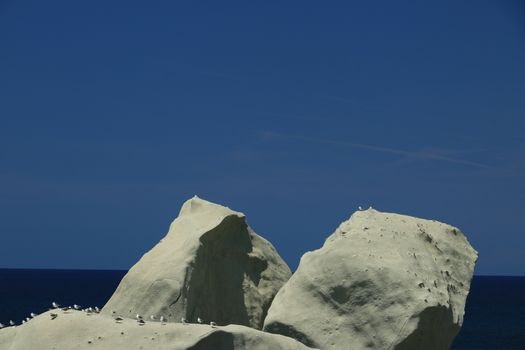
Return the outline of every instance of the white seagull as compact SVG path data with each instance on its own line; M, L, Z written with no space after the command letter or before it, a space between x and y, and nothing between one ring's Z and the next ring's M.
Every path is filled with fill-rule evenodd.
M15 326L15 322L11 320L9 322L10 326Z
M186 324L187 321L186 320L183 316L181 319L181 323Z
M203 323L203 320L199 317L198 316L197 321L200 325L201 324Z
M210 324L211 327L216 327L217 325L215 322L211 321Z
M52 307L54 308L58 308L61 306L55 302L52 302Z
M358 206L358 210L361 211L363 210L362 206Z
M166 320L164 316L160 316L160 321L161 323L165 323Z
M0 325L0 329L4 328L5 327L1 322Z
M79 310L80 308L80 306L76 304L74 304L73 307L75 310Z
M144 318L139 314L138 314L135 316L136 320L140 320Z
M35 313L31 312L30 315L32 318L36 317L37 315Z

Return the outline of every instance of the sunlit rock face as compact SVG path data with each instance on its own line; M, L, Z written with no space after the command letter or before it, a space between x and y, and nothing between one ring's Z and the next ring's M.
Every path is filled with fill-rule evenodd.
M276 293L291 275L291 271L270 243L255 233L247 224L244 214L232 210L226 207L195 197L184 203L177 218L173 222L166 237L147 253L134 265L123 279L115 292L103 309L103 313L113 313L126 317L135 317L135 314L164 316L171 322L179 322L183 317L189 322L196 322L199 317L205 322L213 321L219 325L236 324L261 329L268 309Z
M307 345L324 349L351 349L440 350L449 348L463 322L464 308L472 277L477 254L459 229L443 223L369 209L356 212L329 237L322 248L304 255L296 272L277 294L265 318L264 330L293 337Z
M127 319L117 322L109 315L99 314L86 314L85 312L72 310L65 312L58 310L52 310L36 317L20 326L0 329L0 349L5 350L113 350L148 349L185 350L310 350L305 345L291 338L263 332L249 327L237 325L219 326L192 324L151 322L147 321L142 326L132 319ZM54 312L58 316L54 318L50 317Z

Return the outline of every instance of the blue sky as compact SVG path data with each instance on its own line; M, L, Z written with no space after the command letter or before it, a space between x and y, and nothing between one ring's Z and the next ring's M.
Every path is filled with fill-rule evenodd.
M127 269L163 236L184 201L195 194L246 213L254 230L271 240L293 269L304 252L318 248L327 236L360 205L447 222L461 228L480 254L476 274L525 275L523 216L525 196L525 7L522 1L299 1L295 2L83 1L0 1L0 267Z

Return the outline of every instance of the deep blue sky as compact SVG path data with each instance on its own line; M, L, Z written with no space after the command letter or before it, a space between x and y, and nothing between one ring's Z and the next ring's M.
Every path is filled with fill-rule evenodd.
M114 1L0 1L0 267L127 269L165 234L183 201L195 194L246 213L255 231L271 240L293 269L304 251L318 248L329 234L360 205L443 221L460 227L480 254L476 274L525 275L525 236L523 221L525 214L525 10L524 1L298 1L230 2L172 1L156 2Z

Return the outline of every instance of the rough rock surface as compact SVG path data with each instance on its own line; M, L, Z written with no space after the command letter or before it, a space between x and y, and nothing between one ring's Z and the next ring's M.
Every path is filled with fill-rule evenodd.
M118 324L109 315L95 314L88 315L81 311L71 311L65 312L53 310L40 315L21 326L5 328L0 330L0 349L5 350L81 350L85 349L94 350L130 350L138 349L183 350L306 350L310 349L297 341L283 336L266 333L243 326L233 325L222 327L212 327L208 325L171 323L165 324L158 322L147 322L141 327L135 320L125 319ZM57 317L51 321L50 313L58 313Z
M168 234L133 266L123 279L115 292L103 309L103 313L109 314L113 312L124 317L133 317L137 314L144 315L147 319L148 315L164 316L170 321L179 322L183 316L188 322L196 322L198 317L207 322L214 321L219 325L236 324L261 329L268 308L276 293L291 275L290 270L271 244L259 236L247 225L244 214L230 210L229 208L194 197L184 203L177 218L172 222Z
M439 222L377 211L370 209L356 212L329 237L322 248L304 255L296 272L277 294L265 318L264 330L293 337L307 345L324 349L364 349L427 350L448 349L462 324L465 303L478 253L473 249L459 229Z

